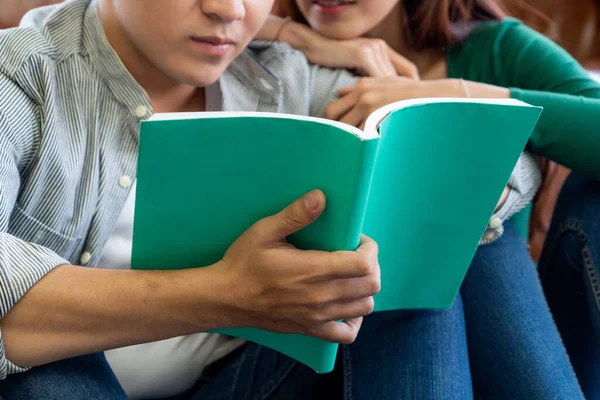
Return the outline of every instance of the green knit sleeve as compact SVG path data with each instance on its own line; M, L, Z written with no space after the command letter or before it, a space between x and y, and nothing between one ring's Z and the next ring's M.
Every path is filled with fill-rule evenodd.
M511 96L530 104L543 107L543 111L537 126L529 142L529 146L533 152L558 162L572 169L591 176L600 179L600 84L590 78L588 74L567 52L550 40L519 23L508 25L499 37L494 48L497 78L510 88Z

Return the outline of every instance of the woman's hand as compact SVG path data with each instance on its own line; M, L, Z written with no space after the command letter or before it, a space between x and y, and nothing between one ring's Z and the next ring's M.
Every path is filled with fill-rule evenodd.
M386 78L364 78L352 86L340 89L339 94L341 98L327 106L324 117L346 123L363 129L367 118L376 110L386 105L399 101L420 98L447 97L465 97L469 94L476 98L507 98L511 96L508 89L480 83L467 81L462 82L457 79L447 79L420 81L403 77L388 77ZM467 91L464 85L468 87Z
M447 79L437 81L419 81L402 77L389 77L387 78L365 78L351 86L339 90L340 99L330 104L326 109L324 117L330 119L339 121L363 129L368 116L376 110L384 106L397 101L419 98L436 97L464 97L464 91L459 81Z
M416 66L410 61L393 50L382 39L373 39L361 38L343 41L327 39L314 32L314 38L310 41L310 45L306 48L305 55L311 63L332 68L345 68L354 70L360 75L372 77L386 77L399 75L412 79L419 80L419 73Z
M342 68L355 70L360 75L375 77L395 76L399 75L414 79L419 79L419 74L415 65L407 59L394 51L383 40L362 38L350 40L336 40L327 38L314 31L309 27L302 24L287 21L274 15L270 15L258 33L255 39L271 41L276 40L282 41L303 52L311 63L331 68Z

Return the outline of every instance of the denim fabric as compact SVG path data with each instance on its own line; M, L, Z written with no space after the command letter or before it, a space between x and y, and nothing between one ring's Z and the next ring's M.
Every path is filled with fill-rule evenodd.
M466 327L475 397L483 399L572 400L584 398L582 393L544 296L537 272L528 252L527 246L522 237L512 223L506 222L503 236L492 244L480 247L476 253L461 289L465 313Z
M189 393L169 400L191 399L195 400L274 399L280 400L391 399L472 399L472 389L464 327L462 302L459 297L451 309L440 311L413 311L377 313L366 318L355 344L341 347L336 368L333 373L320 375L306 367L276 352L254 344L250 344L208 373L195 389Z
M545 293L575 370L587 399L600 399L600 291L598 278L600 263L600 182L575 174L570 175L561 192L539 266Z
M318 400L391 399L459 400L466 399L583 399L582 394L549 311L533 264L528 255L526 245L512 224L506 222L504 234L497 242L479 248L454 305L449 310L424 310L377 313L366 318L356 343L341 347L336 368L331 374L320 375L283 355L258 345L250 344L210 367L193 391L169 400L305 399ZM103 357L95 355L63 361L12 376L0 384L0 394L7 399L121 399L125 396Z
M0 398L6 400L110 400L126 400L127 398L106 360L103 353L98 353L70 359L34 368L25 373L10 375L6 380L0 381Z

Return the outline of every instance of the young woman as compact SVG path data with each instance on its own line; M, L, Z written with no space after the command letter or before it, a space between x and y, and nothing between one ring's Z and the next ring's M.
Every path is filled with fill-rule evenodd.
M564 50L512 18L505 18L507 6L516 6L498 1L361 0L353 1L288 0L280 3L280 11L294 22L271 17L257 38L284 41L304 52L311 61L333 67L347 67L369 76L356 85L340 90L342 98L329 107L327 116L359 127L371 111L385 104L405 99L423 97L511 97L545 108L529 144L529 150L596 177L600 177L600 163L597 157L600 150L600 87ZM478 249L461 291L463 301L475 391L482 395L508 398L552 398L557 386L556 377L568 375L568 369L552 366L558 360L563 360L564 351L544 298L534 266L527 252L527 245L508 218L502 218L504 234ZM511 380L529 388L529 395L514 392Z

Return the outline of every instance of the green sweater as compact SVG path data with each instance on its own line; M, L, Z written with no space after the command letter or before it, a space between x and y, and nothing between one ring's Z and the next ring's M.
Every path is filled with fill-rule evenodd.
M555 161L567 167L600 180L600 84L590 78L587 72L564 50L555 43L513 19L507 19L501 22L488 22L477 27L462 45L451 48L447 53L448 78L460 78L510 88L511 97L544 108L542 114L528 145L532 152Z

